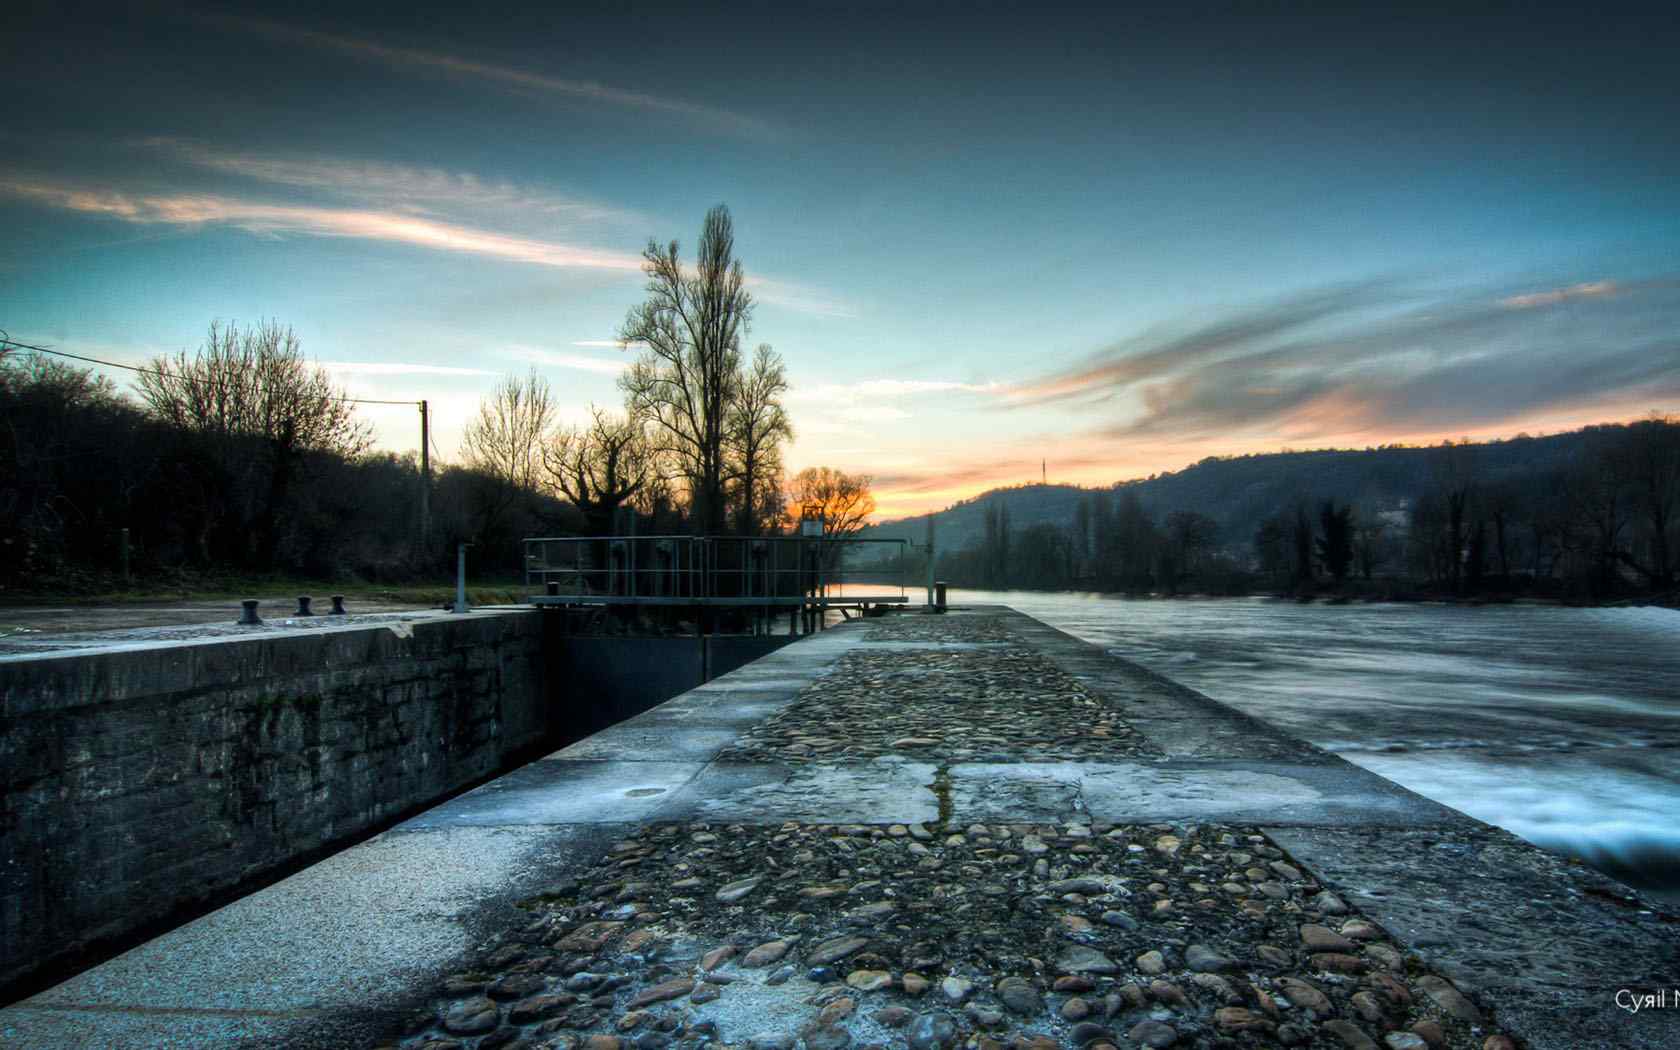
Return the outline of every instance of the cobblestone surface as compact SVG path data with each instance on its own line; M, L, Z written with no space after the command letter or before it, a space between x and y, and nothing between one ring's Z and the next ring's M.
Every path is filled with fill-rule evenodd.
M868 640L874 642L891 642L984 644L1019 643L1019 637L1006 626L1006 618L1000 614L970 614L926 615L904 614L887 617L870 622Z
M901 616L870 625L870 641L979 644L984 647L909 649L863 646L845 655L834 670L812 684L790 705L744 735L718 756L722 762L851 762L893 754L928 761L1033 761L1108 760L1160 754L1110 704L1008 631L1000 616Z
M964 828L789 824L773 827L659 824L621 842L588 872L526 903L531 919L524 929L484 948L479 964L439 988L434 1010L415 1018L402 1047L432 1050L650 1050L740 1046L750 1050L841 1050L853 1046L1042 1050L1058 1047L1308 1047L1329 1050L1468 1048L1502 1045L1477 1008L1252 828L1227 826L977 825Z

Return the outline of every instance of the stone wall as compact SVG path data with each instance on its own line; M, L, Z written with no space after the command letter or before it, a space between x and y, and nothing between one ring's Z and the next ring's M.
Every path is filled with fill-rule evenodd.
M124 936L499 770L510 754L549 738L540 613L533 611L430 618L391 625L304 630L192 643L157 643L88 653L0 660L0 988L76 955L90 945Z

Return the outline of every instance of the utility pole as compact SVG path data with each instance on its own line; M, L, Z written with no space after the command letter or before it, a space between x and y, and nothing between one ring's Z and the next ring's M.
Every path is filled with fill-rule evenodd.
M427 400L420 400L419 405L421 424L421 458L420 521L419 535L422 557L424 557L429 546L430 445L429 432L429 408Z
M935 523L934 514L931 510L927 516L926 530L927 584L927 604L930 610L934 607L935 601L934 587L935 583Z

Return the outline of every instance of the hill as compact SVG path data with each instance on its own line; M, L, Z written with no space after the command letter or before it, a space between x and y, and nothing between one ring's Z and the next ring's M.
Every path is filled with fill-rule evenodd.
M1007 508L1012 528L1021 530L1039 523L1071 527L1080 502L1091 494L1132 492L1158 522L1178 511L1193 511L1210 517L1218 527L1217 545L1228 548L1246 547L1261 522L1305 499L1311 507L1328 498L1380 513L1404 510L1432 485L1439 448L1390 446L1360 450L1313 450L1206 459L1182 470L1096 488L1061 485L1024 485L990 490L936 513L937 544L944 551L958 551L978 545L985 535L985 518L989 508ZM1471 446L1478 485L1514 483L1564 467L1582 452L1595 430L1591 429L1543 437L1523 437ZM925 540L925 516L878 523L861 534L873 538L903 538L919 544Z

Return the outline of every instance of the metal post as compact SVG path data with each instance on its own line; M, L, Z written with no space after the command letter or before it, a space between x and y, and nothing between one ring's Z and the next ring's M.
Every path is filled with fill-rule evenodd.
M930 609L935 605L935 599L934 587L935 581L935 524L934 515L931 511L927 517L926 533L927 581L927 604Z
M467 603L465 578L466 570L466 551L469 544L463 542L458 544L456 601L452 612L459 613L465 613L469 611Z
M420 400L419 407L421 422L421 477L420 500L420 542L422 557L426 556L429 543L429 505L430 473L429 406L427 400Z

